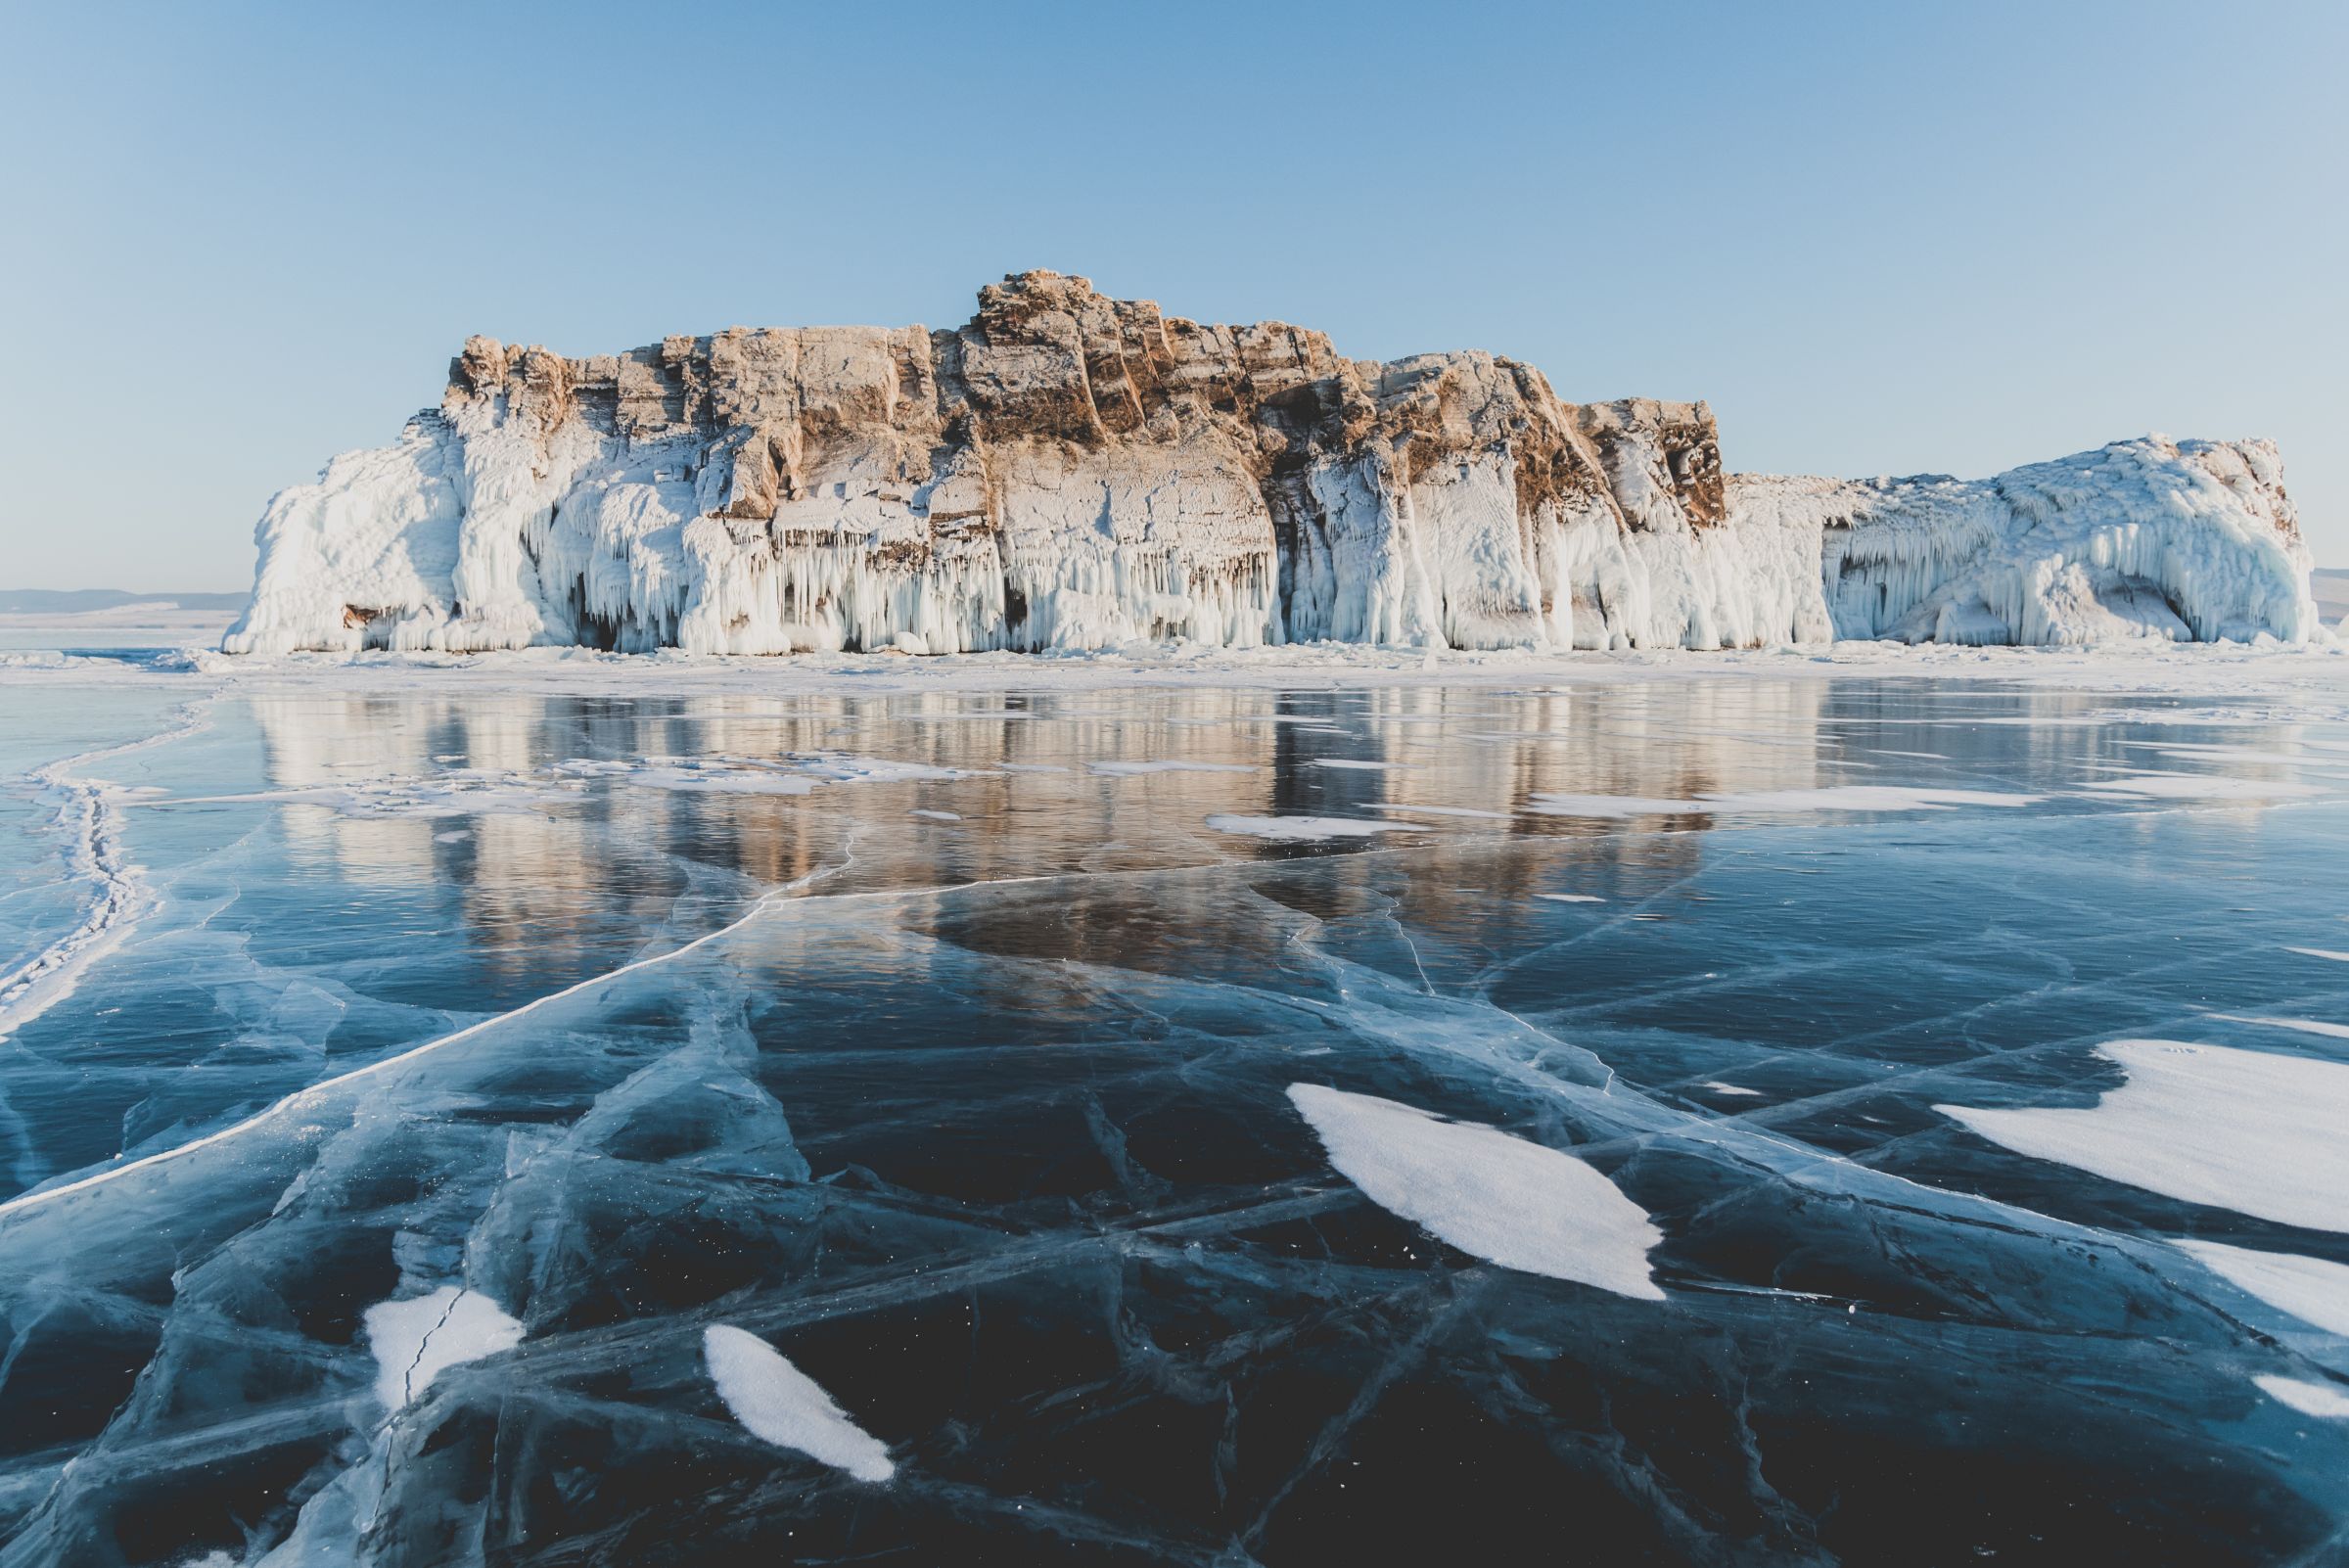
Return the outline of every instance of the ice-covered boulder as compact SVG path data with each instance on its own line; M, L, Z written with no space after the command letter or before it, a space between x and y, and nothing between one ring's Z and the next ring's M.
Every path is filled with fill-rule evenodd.
M2084 644L2133 639L2306 641L2324 631L2310 586L2311 560L2281 482L2281 458L2272 441L2176 441L2154 435L1971 483L1937 476L1865 482L1740 476L1730 482L1731 516L1739 525L1819 530L1822 588L1838 638L1967 643Z
M1030 271L982 290L978 316L960 329L738 329L583 360L474 338L454 362L441 407L417 416L394 447L338 457L316 483L281 491L261 518L256 593L226 650L491 649L545 644L726 653L1088 648L1175 637L1222 647L1317 640L1483 648L1724 647L1881 635L2083 641L2123 629L2302 639L2316 627L2301 551L2272 445L2133 442L1977 484L1724 478L1713 415L1703 402L1563 403L1532 366L1478 351L1380 362L1341 358L1324 335L1288 325L1206 326L1096 293L1085 279Z

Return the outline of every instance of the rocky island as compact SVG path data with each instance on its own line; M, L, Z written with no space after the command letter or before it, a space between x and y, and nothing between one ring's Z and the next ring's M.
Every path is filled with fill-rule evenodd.
M1715 417L1703 401L1564 402L1532 365L1479 350L1349 360L1320 333L1280 323L1212 327L1097 293L1086 279L1033 270L981 290L977 316L962 327L737 329L582 359L475 337L453 363L445 396L386 448L345 454L267 506L253 602L223 642L227 652L508 649L544 644L726 654L1087 650L1146 639L1236 647L1321 640L1471 649L1724 648L1864 638L1980 643L2089 643L2122 639L2305 641L2324 634L2275 444L2142 438L1971 483L1938 476L1862 482L1724 474Z

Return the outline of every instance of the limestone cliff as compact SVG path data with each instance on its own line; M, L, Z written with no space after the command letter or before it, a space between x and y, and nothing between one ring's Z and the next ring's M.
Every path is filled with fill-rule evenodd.
M442 406L412 421L397 446L338 457L316 484L282 491L262 518L256 596L227 649L493 649L548 643L728 653L1085 648L1177 638L1229 647L1315 639L1458 647L1724 647L1875 634L2074 641L2106 634L2306 636L2315 626L2302 552L2271 447L2132 442L2066 462L2114 468L2099 484L1911 482L1873 486L1724 477L1713 415L1703 402L1563 403L1533 366L1477 351L1384 362L1344 359L1322 334L1279 323L1211 327L1097 294L1085 279L1033 271L986 288L965 327L739 329L584 360L475 338L453 363ZM2043 546L2060 560L2047 574L1984 572Z

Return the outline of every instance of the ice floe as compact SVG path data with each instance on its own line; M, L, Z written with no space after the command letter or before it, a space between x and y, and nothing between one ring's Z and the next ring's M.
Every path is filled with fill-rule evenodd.
M1423 1227L1459 1250L1519 1270L1588 1284L1639 1300L1665 1299L1651 1275L1646 1254L1663 1239L1645 1210L1623 1194L1607 1176L1574 1156L1486 1126L1446 1121L1427 1111L1382 1098L1303 1083L1290 1084L1287 1095L1317 1135L1333 1167L1383 1208Z
M2173 1197L2313 1229L2349 1233L2349 1067L2303 1057L2157 1039L2124 1039L2097 1046L2097 1053L2125 1069L2128 1081L2089 1108L1986 1108L1942 1104L1934 1108L2003 1147Z
M745 1428L762 1441L801 1453L866 1482L887 1482L897 1470L884 1444L860 1428L822 1388L759 1336L728 1324L712 1324L704 1331L704 1352L712 1379L728 1409Z

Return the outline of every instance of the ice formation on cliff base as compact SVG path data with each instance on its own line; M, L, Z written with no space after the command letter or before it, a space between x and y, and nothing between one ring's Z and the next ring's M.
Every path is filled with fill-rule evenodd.
M417 416L394 446L337 457L316 483L281 491L261 518L256 591L226 651L492 649L547 644L716 653L1082 649L1176 638L1224 648L1321 640L1463 648L1710 648L1891 636L1911 641L2081 643L2127 637L2305 640L2320 632L2302 546L2274 445L2138 439L1973 484L1936 478L1863 483L1722 475L1714 417L1704 403L1564 404L1533 367L1478 351L1348 361L1321 335L1286 325L1205 326L1094 293L1086 280L1034 271L982 290L980 314L962 329L740 329L580 361L475 338L455 363L442 407Z

